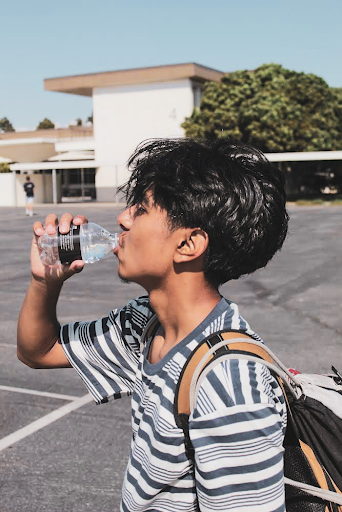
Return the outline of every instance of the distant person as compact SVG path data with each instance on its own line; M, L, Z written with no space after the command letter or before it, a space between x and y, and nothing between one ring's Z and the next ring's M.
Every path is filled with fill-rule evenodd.
M26 194L25 203L26 211L26 215L32 216L33 214L34 191L35 186L33 182L32 183L29 176L26 177L26 182L23 187Z

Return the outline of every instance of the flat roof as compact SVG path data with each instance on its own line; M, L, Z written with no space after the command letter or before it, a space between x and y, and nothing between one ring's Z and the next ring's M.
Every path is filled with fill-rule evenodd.
M91 137L93 136L93 126L76 126L74 127L53 129L39 130L11 132L6 132L0 133L0 142L4 140L8 141L20 139L51 139L55 140L72 138Z
M272 153L265 153L265 155L269 161L274 162L285 162L298 161L296 162L305 161L323 161L342 160L342 151L315 151L311 152L294 152Z
M173 81L183 79L191 79L199 82L212 81L219 81L224 74L223 72L194 63L186 63L184 64L179 64L112 71L44 79L44 86L45 90L67 93L86 96L92 96L93 89L97 87L102 87L141 84L157 82Z
M20 163L10 164L10 171L20 171L22 172L42 170L67 169L97 168L100 164L94 160L78 160L74 161L54 162L39 162Z

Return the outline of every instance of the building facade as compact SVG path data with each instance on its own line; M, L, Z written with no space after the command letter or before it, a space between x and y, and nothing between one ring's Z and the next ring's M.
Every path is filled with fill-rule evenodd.
M8 163L10 173L0 173L0 206L22 206L25 201L23 186L27 173L34 175L36 203L53 203L73 201L121 201L116 189L128 179L127 160L139 143L147 139L183 137L182 123L200 103L201 96L206 81L221 81L222 72L193 63L124 70L46 79L44 85L47 91L87 96L93 99L93 126L75 127L63 129L26 132L0 133L0 163ZM297 172L292 172L291 162L322 162L314 166L324 178L322 188L334 192L333 178L341 173L342 150L309 153L286 153L268 154L268 159L281 165L287 174L287 187L290 195L296 195L303 188L298 179ZM308 182L304 187L307 193L311 186ZM339 163L330 169L332 161Z
M81 127L58 130L45 130L32 132L0 134L0 157L9 159L12 173L12 193L4 197L0 194L0 206L10 202L19 206L25 201L22 187L25 177L24 173L35 173L34 179L37 184L37 202L55 202L75 200L117 201L117 187L125 182L129 175L126 167L127 159L139 143L147 139L162 137L183 137L184 133L181 125L185 119L191 115L194 107L199 105L201 94L207 80L219 81L224 73L193 63L185 64L134 69L47 79L44 83L46 90L92 97L93 105L93 127Z

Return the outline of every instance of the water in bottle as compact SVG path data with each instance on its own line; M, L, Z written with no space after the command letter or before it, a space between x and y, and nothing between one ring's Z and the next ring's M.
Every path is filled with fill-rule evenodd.
M41 250L41 260L46 265L70 264L74 260L82 260L86 263L93 263L101 260L111 253L118 244L118 233L112 234L97 224L90 222L89 223L80 225L71 225L69 233L63 234L58 231L53 235L44 234L38 240L38 244Z

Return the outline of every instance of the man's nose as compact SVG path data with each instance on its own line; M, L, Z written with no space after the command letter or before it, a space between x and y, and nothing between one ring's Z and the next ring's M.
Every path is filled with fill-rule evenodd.
M130 206L132 207L128 207L122 212L121 212L117 218L117 221L121 228L125 230L129 230L133 222L134 206Z

